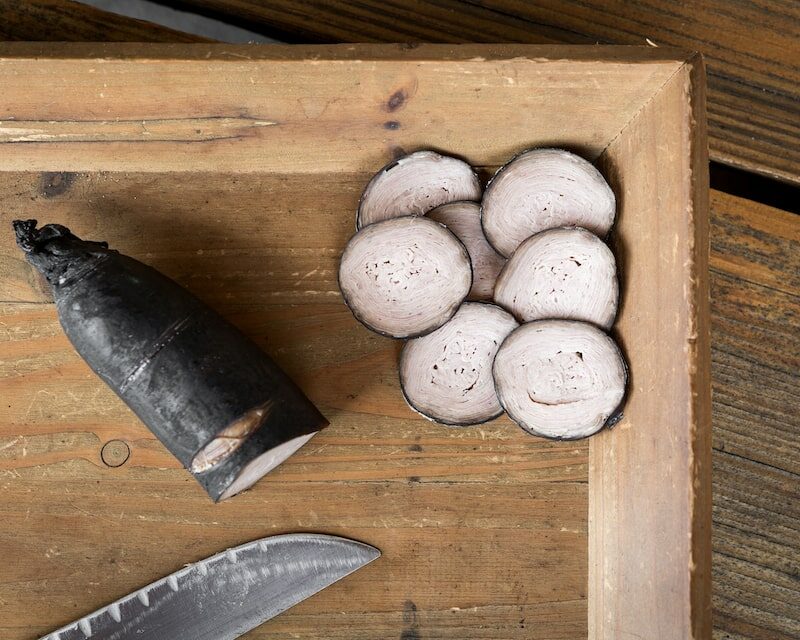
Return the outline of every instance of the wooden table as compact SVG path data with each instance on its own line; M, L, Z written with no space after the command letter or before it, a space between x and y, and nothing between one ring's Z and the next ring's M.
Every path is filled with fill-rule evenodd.
M800 353L800 222L795 214L716 190L711 191L712 256L711 260L714 453L714 638L786 640L800 636L800 591L797 581L800 536L800 395L796 392ZM791 183L800 183L800 8L795 4L766 3L759 5L708 0L686 7L684 2L651 0L634 5L597 0L584 3L546 2L531 4L509 0L416 2L277 2L188 0L180 4L234 19L292 41L460 41L599 42L672 44L701 50L708 62L710 147L712 160ZM200 38L113 16L66 1L34 2L26 5L0 0L0 36L6 39L59 40L195 41ZM404 622L415 634L402 637L425 637L412 610ZM784 186L765 184L788 195L789 207L800 202L800 195Z

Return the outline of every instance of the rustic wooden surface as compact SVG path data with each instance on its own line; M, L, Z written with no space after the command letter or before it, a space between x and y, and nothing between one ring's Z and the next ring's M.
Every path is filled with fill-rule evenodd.
M99 605L110 585L118 595L147 581L160 567L143 566L133 557L163 532L158 523L176 534L199 540L211 528L212 540L192 543L187 551L194 557L275 530L262 522L272 511L311 530L326 525L287 496L283 476L297 476L320 463L340 473L353 467L346 453L364 439L369 441L380 427L362 418L352 431L321 449L306 450L264 481L269 484L247 507L261 511L236 524L203 501L196 487L142 428L70 353L49 305L2 307L3 377L13 368L26 376L36 372L38 350L47 350L50 364L40 376L64 376L67 363L70 388L81 400L63 405L71 412L87 403L76 417L59 419L54 428L16 439L4 436L0 455L4 495L16 484L3 511L7 524L1 546L11 559L35 554L42 559L29 569L24 562L3 563L0 581L18 583L13 594L7 592L0 620L7 620L18 597L21 607L40 607L54 586L63 608L84 611L70 597L71 577L96 562L89 596ZM795 389L800 357L800 258L796 249L800 233L797 217L719 192L711 192L711 257L714 450L714 637L718 640L790 640L800 635L797 550L800 546L798 485L800 473L797 429L800 401ZM476 440L469 447L444 447L436 429L421 435L432 442L421 451L403 441L375 452L372 469L400 468L395 477L383 482L363 479L351 494L336 497L340 487L316 481L321 516L351 535L350 526L372 527L366 508L358 515L352 508L363 495L369 505L391 510L389 523L407 523L407 535L433 526L431 519L444 519L454 530L466 526L505 528L536 525L547 531L564 528L586 531L585 519L569 519L575 510L586 507L586 496L573 496L570 510L552 511L586 479L586 448L574 454L572 474L563 462L536 470L523 470L521 462L557 458L551 450L521 453L527 440L514 445L514 478L522 474L536 497L508 494L506 483L487 491L506 470L491 458L506 454L508 442ZM133 183L147 210L179 186L179 181L144 175L128 184L117 176L77 176L60 196L53 198L54 177L3 176L1 195L4 200L16 196L30 199L30 213L43 215L72 199L79 201L91 193L118 206L132 201ZM224 285L215 290L213 281L201 286L207 298L267 347L304 328L282 360L284 367L303 360L306 340L321 326L350 323L345 312L300 321L283 306L263 319L225 297ZM399 626L427 637L428 626L448 624L449 611L415 613L410 603L403 603L405 613L384 617L372 612L366 619L386 638ZM459 496L491 506L492 518L457 513L446 481L430 476L453 464L463 464L477 484L459 487ZM529 619L561 620L562 638L579 637L586 604L581 600L528 608ZM199 280L190 274L210 269L187 243L172 258L156 243L151 259L163 254L159 266L198 291ZM150 467L167 467L173 482L195 495L162 508L153 472L133 465L138 457ZM102 443L116 435L130 442L134 459L118 469L107 469L98 458ZM304 609L290 625L300 637L317 623L339 625L330 637L347 637L347 621L325 614L314 616L315 606ZM175 210L177 220L206 205L203 190L184 190ZM260 196L233 176L224 186L242 206L260 206ZM70 469L78 478L62 490L52 468L25 469L27 457ZM499 604L475 610L471 615L487 624L499 624L514 606ZM70 424L97 412L114 427L104 433L95 417L96 433L72 433ZM128 539L143 534L142 544L117 557L107 538ZM412 519L401 507L410 497L423 503L426 515ZM23 528L40 532L47 548L8 533ZM275 287L288 289L297 279L284 267ZM373 336L355 330L364 354L375 347ZM164 536L165 554L185 558L186 552ZM39 630L63 620L48 608ZM76 526L86 542L73 549L69 529ZM111 503L123 501L115 519L103 520ZM4 627L3 637L29 638L34 636ZM291 628L277 617L272 629L280 634ZM44 585L40 571L56 572L54 581ZM407 465L414 465L420 483L405 474ZM513 500L525 499L527 507L523 514ZM204 260L224 258L218 248ZM23 343L9 352L12 336ZM408 581L414 567L401 568ZM45 410L32 405L31 415ZM371 375L368 361L363 379Z
M532 3L515 0L454 0L387 2L380 0L314 2L310 0L163 0L167 4L210 13L253 29L261 28L291 42L510 42L591 44L595 43L672 45L702 52L708 64L710 153L713 159L792 182L800 182L800 78L800 5L792 2L759 2L709 0L687 3L680 0L645 0L634 4L601 0L573 3L556 0ZM88 41L152 41L173 42L202 41L197 37L103 12L69 0L36 0L24 3L0 0L0 40Z
M800 564L800 400L797 390L797 375L800 365L800 221L797 216L718 192L712 192L711 263L712 307L713 455L714 502L713 509L713 611L716 640L787 640L800 637L800 587L797 580Z
M714 435L714 637L719 640L796 638L800 633L800 613L793 603L797 602L798 502L798 398L794 390L800 348L797 341L798 291L796 257L798 218L747 201L712 191L712 242ZM787 17L797 6L774 3L751 5L726 3L725 10L746 16L735 23L713 19L687 22L700 31L693 47L703 50L710 63L712 157L740 163L765 173L776 173L772 166L797 155L796 136L786 114L797 123L796 91L759 91L764 77L751 77L747 68L770 68L772 80L796 82L796 66L785 68L783 53L796 51L797 38L788 31L797 21ZM582 41L586 31L600 29L617 33L594 36L603 40L648 37L660 44L665 41L659 21L674 18L656 10L617 30L621 23L605 5L598 11L587 9L588 22L577 28L572 14L582 9L566 2L535 24L499 13L485 14L481 8L460 2L457 12L444 11L438 19L430 14L415 23L409 33L383 38L444 40L453 37L472 40ZM296 40L342 39L367 40L376 28L391 29L393 25L366 19L346 35L324 35L325 25L353 19L349 13L324 17L325 5L310 13L295 3L291 12L279 10L270 26L285 25L286 37ZM750 60L727 76L716 67L722 52L735 64L740 55ZM35 21L37 31L23 36L32 39L48 39L53 27L45 21ZM786 37L795 38L783 52L771 50L773 43ZM765 159L762 140L785 139L775 146ZM251 28L259 22L264 8L253 3ZM242 3L227 3L227 19L240 10ZM688 37L682 25L670 30L669 37ZM100 31L90 39L113 39L113 31ZM768 37L746 35L760 31L772 20ZM749 139L741 133L752 129L754 118L760 131ZM3 13L5 17L26 9L17 3ZM720 49L713 44L720 38L729 40L729 46ZM60 32L58 39L79 39L68 31ZM409 607L409 630L415 629L413 609ZM21 39L20 32L3 34L6 39ZM293 24L286 22L294 15L300 18ZM430 33L417 35L428 24ZM385 11L397 10L390 5L382 5ZM106 14L107 25L117 22ZM783 177L797 181L797 174ZM723 154L732 143L736 148Z
M3 166L8 169L87 171L100 170L294 171L309 174L374 169L390 153L402 153L402 148L443 148L485 165L498 166L520 148L519 131L525 131L527 139L572 149L593 160L680 66L678 50L636 49L637 63L627 64L633 51L626 47L515 47L426 45L410 50L399 45L384 48L377 59L363 63L355 46L341 45L314 49L312 62L304 60L305 50L293 47L199 46L183 60L185 48L154 45L147 55L160 60L156 78L151 62L130 63L129 58L141 52L140 45L58 45L56 56L44 66L37 60L48 47L9 42L0 46L0 56L16 56L2 62L0 80L27 77L25 91L5 92L3 111L14 116L0 121L0 144L4 142ZM555 109L554 99L568 99L584 106L587 116L576 121L566 109ZM494 122L468 118L450 119L450 113L464 112L465 107L478 113L491 109ZM562 56L545 64L530 63L529 57ZM209 85L209 77L225 78L225 85ZM608 92L599 100L596 88L601 81ZM286 61L275 67L263 61L278 57ZM492 128L491 145L486 138L487 126ZM204 97L198 98L198 87L206 87ZM312 140L314 153L303 143Z
M705 169L691 153L690 69L649 50L633 65L611 49L597 62L584 50L568 69L569 49L529 51L526 59L498 59L494 49L469 48L448 63L432 59L435 48L381 50L409 62L329 60L340 49L308 51L314 62L241 60L235 48L221 46L209 60L148 62L48 60L47 66L6 59L0 70L7 77L5 107L16 117L3 125L18 130L4 143L0 228L19 215L59 221L151 263L193 289L265 346L331 418L332 426L250 493L216 507L73 353L58 327L44 290L15 249L9 232L0 236L5 277L0 292L4 317L0 433L7 533L11 561L0 573L0 600L5 636L17 639L62 623L183 563L240 540L286 530L324 530L362 539L383 549L383 560L249 636L457 638L576 638L587 634L587 598L598 598L620 613L619 598L642 603L643 615L595 620L603 637L614 637L616 623L641 636L669 638L675 628L645 602L656 591L686 638L692 621L705 619L690 596L706 572L702 514L693 514L693 500L707 489L695 465L705 451L695 448L693 425L704 423L691 392L703 382L703 327L695 324L699 280L690 277L702 253L702 229L695 245L691 216L702 213ZM487 168L538 138L577 145L590 156L618 140L609 161L626 172L636 161L625 149L652 159L660 145L670 162L655 186L672 214L657 223L652 207L629 213L651 182L622 182L620 233L629 265L642 264L673 292L669 328L650 310L619 326L635 372L627 419L615 429L632 458L649 461L630 480L652 490L628 492L647 514L646 528L673 532L680 541L665 554L657 539L626 529L615 535L642 550L651 544L645 572L622 559L609 565L603 553L620 551L617 542L588 546L588 479L609 469L601 455L589 470L587 443L549 443L531 438L504 420L476 429L448 430L433 426L409 411L397 387L395 360L398 345L361 329L341 304L335 281L336 259L352 229L352 213L367 176L400 148L414 148L446 113L447 125L436 142ZM591 119L597 130L582 141L559 123L559 111L599 78L614 84L613 109L594 99ZM242 135L185 140L186 120L200 119L199 129L225 109L271 124ZM168 106L155 139L132 129L121 138L103 124L136 112L146 125ZM77 139L48 130L37 140L38 107L69 128L89 122ZM468 127L490 130L499 119L525 133L526 141L504 133L475 140ZM595 525L606 526L623 483L614 482L605 508L594 503ZM669 411L648 410L647 389L670 387ZM669 434L672 445L652 447L630 425ZM109 440L123 440L131 450L128 461L113 467L125 455L100 454ZM670 116L655 120L645 106L663 91ZM53 78L32 88L12 79L38 73ZM205 87L219 75L226 77L224 98ZM651 284L632 278L627 288L631 300ZM468 110L457 106L490 86L495 98L472 97ZM41 614L33 630L27 612L36 600ZM220 157L239 170L208 171ZM138 79L141 68L161 64L162 72ZM613 453L613 432L595 449ZM169 83L170 103L163 103L160 83ZM81 87L72 95L63 74ZM314 163L299 151L315 147ZM124 92L118 76L134 79ZM383 127L387 117L403 125ZM648 339L664 327L661 341ZM672 484L660 482L670 468Z
M219 14L228 20L239 19L254 28L259 26L294 42L385 42L408 41L449 42L491 42L644 44L647 39L660 46L671 45L702 52L707 61L709 93L708 110L711 158L790 181L800 182L800 28L800 4L793 2L746 2L742 0L644 0L634 3L605 0L589 0L579 3L554 0L527 2L516 0L453 0L388 2L377 0L319 2L312 0L177 0L173 4Z
M553 444L531 438L505 420L473 429L445 430L415 416L403 403L395 373L398 344L365 331L339 301L334 277L336 256L352 227L358 189L368 176L315 176L313 186L304 175L83 173L67 179L58 195L45 196L52 178L31 173L3 173L1 227L7 230L11 217L23 213L66 223L89 234L112 235L114 245L164 270L214 305L272 354L331 419L332 425L255 488L225 503L212 505L199 486L75 354L61 332L52 305L35 302L5 303L2 308L0 456L4 526L0 539L10 561L0 567L0 637L11 640L35 637L188 562L249 539L280 532L315 531L344 535L375 544L384 552L381 560L247 636L253 638L473 637L486 625L485 638L575 638L586 634L587 564L587 444ZM104 466L100 453L104 442L121 439L131 448L130 459L118 468ZM2 232L3 254L8 255L11 238Z
M54 42L77 41L140 42L206 42L208 39L147 22L117 15L71 0L39 0L20 2L16 0L0 0L0 41L45 41Z
M712 243L714 431L714 636L719 640L790 638L800 636L800 613L793 603L797 601L798 505L798 398L794 390L800 347L797 340L798 294L796 255L799 219L751 202L712 191ZM712 157L752 167L763 173L777 173L773 166L797 155L797 64L794 4L772 2L756 4L725 3L722 13L742 16L742 20L718 19L709 2L687 20L681 20L680 12L697 10L698 3L685 6L667 2L666 9L603 2L600 8L559 2L556 9L530 21L467 3L415 3L416 12L427 11L422 21L393 14L392 21L405 20L399 35L390 20L376 20L371 3L360 2L358 8L325 14L331 3L319 3L313 9L295 2L288 12L281 2L272 16L261 3L227 2L223 19L246 16L252 29L259 24L283 30L286 38L293 41L395 39L445 41L450 39L567 42L639 40L645 36L659 44L689 37L688 45L704 52L710 66ZM51 25L37 20L37 32L25 34L30 39L48 39ZM383 3L378 11L399 13L399 5ZM531 4L516 3L519 12L540 11ZM763 141L779 141L764 158ZM6 17L26 7L14 4L5 13ZM95 39L110 39L114 32L98 32ZM347 22L353 26L349 32L336 31ZM21 39L20 34L4 33L6 39ZM759 131L749 138L745 132L756 126ZM768 89L773 80L784 88ZM67 30L58 39L73 39ZM787 80L795 90L784 91ZM624 21L614 11L625 11ZM798 172L786 177L798 181Z

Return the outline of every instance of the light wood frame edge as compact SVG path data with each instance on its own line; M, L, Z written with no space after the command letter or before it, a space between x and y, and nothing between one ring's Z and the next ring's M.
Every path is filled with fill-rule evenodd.
M683 57L683 64L651 100L656 101L667 88L679 84L684 86L686 100L682 107L685 111L684 151L688 153L688 170L684 176L682 209L687 212L688 240L688 269L694 276L685 294L689 348L686 373L690 395L686 437L688 442L689 474L678 487L687 489L685 495L662 482L663 493L659 498L673 503L685 500L687 545L680 552L685 563L684 585L688 599L682 616L668 628L660 627L655 618L651 621L646 611L640 611L636 629L618 627L609 611L629 609L637 605L637 598L616 588L622 581L604 576L598 556L608 544L602 539L601 525L592 518L604 510L602 503L617 501L616 488L601 482L603 453L611 441L597 436L590 441L589 604L589 640L644 638L651 640L705 640L711 638L711 425L709 247L709 196L706 109L706 77L703 59L698 52ZM597 162L603 167L605 153L619 139L623 137L642 112L607 147ZM635 540L635 532L629 532L630 544L655 545L655 541L644 539ZM632 471L624 482L638 482ZM630 575L628 580L636 584L638 576ZM655 555L664 550L652 549Z

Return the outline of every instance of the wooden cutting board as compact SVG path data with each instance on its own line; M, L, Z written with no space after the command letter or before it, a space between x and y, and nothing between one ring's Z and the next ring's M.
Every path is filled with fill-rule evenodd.
M0 540L6 560L0 568L0 637L17 640L39 636L190 562L263 535L302 531L325 532L362 540L382 549L382 559L245 636L249 638L461 638L702 638L708 634L708 397L706 185L701 63L673 50L578 47L280 47L80 45L43 50L31 45L0 47L0 203L0 505L5 521ZM402 402L394 364L401 344L370 333L354 320L341 301L336 282L338 257L352 231L358 197L370 175L398 153L430 147L458 154L481 168L484 177L515 152L533 145L563 145L597 161L616 189L621 206L615 246L623 265L624 301L617 333L632 366L631 395L623 423L589 442L558 443L530 437L505 418L474 428L443 428L421 419ZM13 245L10 221L22 217L64 224L82 237L100 240L165 272L220 311L269 352L322 409L332 425L248 492L217 506L75 353L61 331L46 288Z

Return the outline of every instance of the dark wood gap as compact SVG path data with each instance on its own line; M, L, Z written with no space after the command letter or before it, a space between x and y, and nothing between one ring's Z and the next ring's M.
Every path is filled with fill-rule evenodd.
M228 12L212 6L207 6L191 0L151 0L156 3L174 9L207 17L232 26L245 29L259 35L277 40L287 44L334 44L339 41L329 38L322 37L312 29L304 30L299 29L287 30L253 19L249 19L243 14L233 11Z
M800 215L800 186L795 185L717 162L711 161L710 166L710 188L742 198L794 213Z

